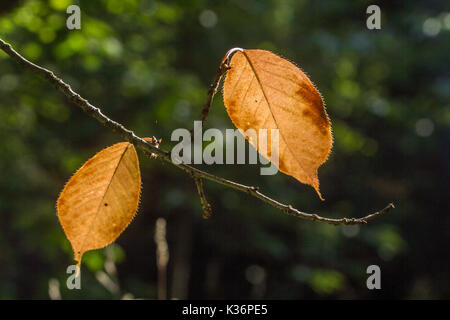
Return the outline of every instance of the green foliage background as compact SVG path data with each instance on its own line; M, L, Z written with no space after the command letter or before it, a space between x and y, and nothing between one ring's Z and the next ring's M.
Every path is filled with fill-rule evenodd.
M224 54L232 47L268 49L295 62L309 75L324 96L332 122L335 142L330 159L318 170L325 202L321 202L312 189L285 175L259 176L259 166L204 166L212 173L250 185L259 185L264 192L307 212L316 212L329 217L360 217L393 201L397 209L364 227L345 228L298 220L285 215L258 200L206 181L206 192L214 209L211 220L202 221L200 204L192 180L173 166L140 156L143 179L141 206L135 220L112 247L86 254L82 274L82 290L67 290L65 268L73 263L71 249L58 222L54 203L65 182L86 160L101 149L119 141L117 137L71 104L47 83L16 65L7 55L0 51L0 298L49 298L49 283L59 283L62 299L118 298L127 292L138 298L156 298L157 275L155 261L154 227L157 217L166 218L170 256L168 274L170 298L254 298L289 299L322 298L450 298L449 258L450 226L449 207L450 79L449 75L450 13L442 1L394 1L379 3L382 13L382 30L366 29L366 9L371 1L254 1L248 0L218 1L59 0L43 1L31 0L0 3L0 36L30 60L54 71L89 101L139 135L162 137L165 150L174 145L169 136L174 128L191 128L205 101L207 89ZM112 294L96 278L96 273L105 268L105 262L116 264L120 293ZM219 93L206 127L232 128ZM382 267L382 290L369 291L366 287L366 268L373 263ZM66 27L66 7L71 4L81 5L82 30L69 31Z

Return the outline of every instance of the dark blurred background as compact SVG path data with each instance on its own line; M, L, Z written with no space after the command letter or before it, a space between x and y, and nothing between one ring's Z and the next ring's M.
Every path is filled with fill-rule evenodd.
M380 1L382 30L366 29L366 9L373 1L240 0L226 1L161 1L113 0L105 1L35 0L0 2L0 36L30 60L52 70L103 112L143 136L162 137L164 150L171 149L170 133L177 128L191 128L200 114L209 85L224 54L232 47L268 49L296 63L307 73L323 95L333 125L334 146L329 160L318 170L325 202L320 201L313 189L281 173L274 176L259 176L259 165L202 166L207 171L248 185L259 185L263 192L307 212L315 212L328 217L360 217L394 202L397 209L363 227L337 227L287 216L257 199L210 182L205 182L207 196L213 207L213 218L204 220L193 180L172 165L140 156L143 180L141 206L133 222L111 247L85 254L82 269L82 290L66 289L66 267L74 262L71 248L56 217L55 202L65 183L83 163L101 149L119 141L119 137L82 112L46 82L15 64L7 55L0 51L0 298L80 299L103 298L157 298L158 287L154 233L156 219L165 218L170 259L167 269L168 298L223 299L336 299L383 298L410 299L450 298L450 218L449 214L450 74L450 9L446 1ZM205 127L232 128L219 92ZM66 9L71 3L81 6L81 30L66 29ZM366 268L373 263L381 268L381 290L366 289Z

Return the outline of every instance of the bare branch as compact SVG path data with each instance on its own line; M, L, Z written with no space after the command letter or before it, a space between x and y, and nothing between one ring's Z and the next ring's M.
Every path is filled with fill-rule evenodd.
M230 60L233 54L237 51L245 52L242 48L233 48L228 51L222 61L216 73L216 76L209 88L207 97L207 101L203 107L201 115L201 119L202 125L206 120L213 102L214 97L217 92L220 82L223 77L228 70L231 69Z
M231 68L228 64L228 58L225 58L221 63L216 73L216 76L214 80L210 86L208 92L207 101L203 107L201 115L201 120L203 124L206 120L213 102L213 99L216 93L221 80L223 76L226 72L228 70Z
M180 161L172 161L170 153L139 137L132 131L126 128L119 123L112 120L103 114L100 109L94 106L71 89L71 87L62 80L54 75L52 72L33 63L27 60L13 49L9 44L0 39L0 48L23 67L39 75L51 83L56 89L60 91L73 103L79 107L86 113L100 122L106 127L117 133L124 139L132 143L139 149L151 157L152 153L167 162L173 164L186 172L193 177L199 179L206 179L249 194L263 201L287 214L303 219L328 223L334 225L344 225L365 224L369 221L387 212L395 206L392 203L379 211L361 218L350 218L332 219L323 217L316 214L311 214L302 212L294 208L290 205L283 204L259 192L258 187L248 186L222 178L183 163ZM219 82L222 74L217 81L217 86ZM211 92L215 93L217 87Z
M197 177L193 177L194 180L196 185L198 194L200 198L201 205L203 210L203 218L208 220L211 216L212 212L212 208L206 198L203 185L203 181L202 179Z

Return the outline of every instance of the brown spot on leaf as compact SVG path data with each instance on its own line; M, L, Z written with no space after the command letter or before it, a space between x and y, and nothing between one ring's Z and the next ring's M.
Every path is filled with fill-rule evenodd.
M320 114L326 115L325 112L323 101L319 93L316 89L312 84L313 83L302 82L296 93L303 100Z
M236 108L236 100L231 100L227 105L227 107L230 112L234 112Z
M329 127L329 120L325 113L325 118L322 114L318 114L314 111L308 110L310 109L304 109L302 113L304 117L306 117L310 119L314 125L318 128L321 133L321 134L325 135L327 134L327 130Z

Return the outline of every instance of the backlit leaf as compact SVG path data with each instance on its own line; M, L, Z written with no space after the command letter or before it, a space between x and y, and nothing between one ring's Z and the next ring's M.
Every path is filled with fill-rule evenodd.
M122 142L102 150L84 164L73 176L65 186L58 199L57 204L58 217L66 235L71 244L74 251L75 259L80 264L83 253L90 250L102 248L113 242L131 222L138 208L141 182L139 164L134 146L127 142Z
M280 171L292 176L303 183L311 185L322 199L319 189L319 180L317 174L318 167L327 159L332 146L331 125L321 96L307 76L300 69L290 62L268 51L262 50L248 50L238 49L232 57L230 63L231 68L227 73L224 85L224 101L229 115L236 127L243 131L250 129L256 130L258 140L248 139L251 144L264 156L276 164L271 154L270 138L267 142L267 148L260 149L257 142L260 137L259 129L279 129L279 156L278 167Z

